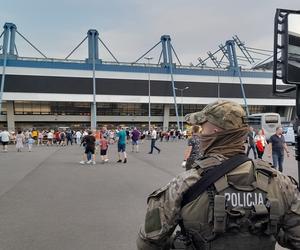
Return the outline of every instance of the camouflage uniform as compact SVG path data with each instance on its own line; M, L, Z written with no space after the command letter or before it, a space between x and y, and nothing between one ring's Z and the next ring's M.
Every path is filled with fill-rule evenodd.
M144 225L140 229L137 244L138 249L149 250L170 249L169 243L173 233L181 220L186 230L202 240L196 242L196 248L181 248L185 249L275 249L276 241L284 247L292 249L300 249L300 196L295 182L290 178L271 168L270 164L260 160L254 162L248 161L239 166L214 183L213 188L203 193L199 197L182 207L181 205L184 193L200 179L206 170L223 162L227 157L220 153L212 152L197 160L191 170L181 173L163 188L157 190L150 195L147 202L148 206ZM244 127L244 111L238 104L227 101L219 101L208 106L200 112L186 116L187 122L201 124L207 121L226 130Z

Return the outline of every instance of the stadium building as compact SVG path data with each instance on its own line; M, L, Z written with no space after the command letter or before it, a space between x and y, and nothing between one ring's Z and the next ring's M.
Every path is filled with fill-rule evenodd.
M54 59L44 58L26 58L17 55L15 47L15 36L18 32L14 24L8 23L4 25L2 50L0 55L1 75L1 84L3 88L2 107L0 118L0 126L13 130L17 128L53 128L61 126L78 127L89 127L97 121L97 126L121 124L128 126L148 127L149 98L151 105L151 122L165 130L176 125L177 120L174 97L178 107L177 111L180 123L183 116L188 113L201 110L205 105L218 99L228 99L237 101L241 104L245 103L242 92L243 87L250 113L265 112L278 112L284 120L289 121L293 119L295 111L295 100L292 95L284 97L273 97L272 92L272 72L265 70L240 70L242 86L240 82L238 65L232 59L227 69L198 66L183 66L173 62L171 40L169 36L162 36L160 42L162 46L161 61L157 64L134 62L136 63L105 62L98 58L98 32L94 30L88 30L88 58L84 60Z

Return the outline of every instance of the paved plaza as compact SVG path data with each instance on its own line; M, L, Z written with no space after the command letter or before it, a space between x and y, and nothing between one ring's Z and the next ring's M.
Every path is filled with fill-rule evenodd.
M116 145L111 145L109 149L109 164L100 164L99 155L97 155L97 163L94 167L79 165L84 150L77 145L63 147L47 146L34 147L32 152L27 152L25 148L23 152L17 153L15 147L11 145L8 153L0 153L0 250L129 250L136 249L135 242L138 229L144 219L147 195L157 188L167 183L177 174L183 170L180 165L183 158L183 152L186 146L186 141L157 143L162 150L161 153L148 154L150 142L146 141L141 145L139 153L132 153L128 144L128 164L117 163ZM297 178L297 163L292 157L285 160L285 172Z

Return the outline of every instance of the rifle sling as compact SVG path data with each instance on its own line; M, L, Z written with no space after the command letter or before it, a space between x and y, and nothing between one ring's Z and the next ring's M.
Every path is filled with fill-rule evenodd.
M219 179L226 174L230 172L240 165L250 160L246 155L242 154L238 154L226 160L219 165L216 166L206 172L203 177L187 190L183 195L181 206L182 207L191 202L201 195L201 194L207 190L207 188L217 181Z

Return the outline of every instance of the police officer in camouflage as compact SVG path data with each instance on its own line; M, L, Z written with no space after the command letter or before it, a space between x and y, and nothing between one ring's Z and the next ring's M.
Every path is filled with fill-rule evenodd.
M157 190L148 197L145 223L141 226L137 241L137 248L144 250L173 249L227 249L246 249L274 249L277 241L281 246L291 249L300 249L300 197L296 182L291 178L272 168L270 164L261 160L251 160L245 156L244 142L248 131L248 127L244 120L245 113L242 107L234 102L221 100L206 106L201 112L186 115L186 121L191 124L198 124L202 126L201 143L201 158L197 159L190 170L180 174L164 187ZM240 158L246 158L240 164Z

